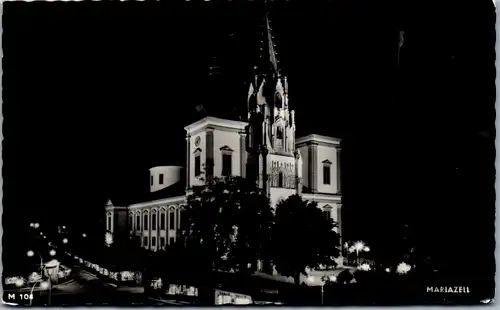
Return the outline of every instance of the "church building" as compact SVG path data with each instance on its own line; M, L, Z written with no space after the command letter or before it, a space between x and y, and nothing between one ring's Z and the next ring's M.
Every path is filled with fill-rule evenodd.
M156 196L150 200L126 206L115 206L109 201L106 207L106 225L108 230L115 234L121 233L139 236L143 247L155 251L174 243L179 235L184 205L187 203L187 195L191 187L203 185L205 179L212 177L231 176L239 176L253 179L269 198L274 209L280 200L297 193L305 200L317 202L325 217L331 218L338 223L338 233L342 236L340 164L341 139L313 134L302 137L295 137L296 127L295 114L290 105L288 96L289 84L286 76L282 75L278 67L271 29L267 15L264 19L263 47L259 62L254 68L254 74L249 85L246 121L240 121L208 116L185 127L186 137L186 151L185 166L168 166L154 167L150 169L150 192Z

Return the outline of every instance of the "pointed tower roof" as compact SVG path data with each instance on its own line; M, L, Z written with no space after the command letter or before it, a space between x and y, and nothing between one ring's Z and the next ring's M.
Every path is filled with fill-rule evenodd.
M276 48L274 44L274 38L272 33L272 29L270 23L268 11L267 0L263 0L264 3L263 8L263 17L264 27L262 35L261 48L260 58L259 63L255 68L257 72L255 74L263 74L267 76L279 77L278 61L277 58Z

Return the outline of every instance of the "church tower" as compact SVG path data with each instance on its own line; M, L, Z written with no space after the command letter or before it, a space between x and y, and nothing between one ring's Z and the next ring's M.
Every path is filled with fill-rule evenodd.
M259 59L254 68L254 74L249 86L248 99L248 119L246 148L248 153L247 168L247 177L252 178L257 182L258 186L264 190L270 198L273 206L281 196L285 198L292 194L297 193L300 173L297 169L301 157L295 149L295 126L294 111L289 109L288 88L287 77L282 75L279 69L276 50L273 40L272 30L265 5L261 46Z

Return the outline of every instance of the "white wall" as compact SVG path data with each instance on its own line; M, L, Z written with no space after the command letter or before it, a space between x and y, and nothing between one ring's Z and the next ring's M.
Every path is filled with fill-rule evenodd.
M214 130L214 176L220 177L222 174L222 153L220 148L226 146L233 150L232 155L232 176L241 176L241 171L240 167L241 159L240 138L240 134L237 132L218 130Z
M277 202L281 199L287 199L289 196L297 193L297 188L285 188L271 187L270 192L271 207L275 209ZM272 163L274 162L286 164L289 164L291 170L294 175L295 173L295 158L293 157L271 154L268 159L269 165L267 169L268 173L272 173ZM294 186L296 181L293 178Z
M150 191L153 192L163 189L172 185L178 182L180 182L182 173L184 173L183 168L179 166L163 166L161 167L155 167L150 169L150 178L153 177L153 185L150 181ZM160 184L160 175L163 174L163 184Z
M321 145L317 147L317 158L318 160L317 165L318 169L317 174L317 184L318 192L323 193L335 194L338 190L337 183L337 151L335 147L321 146ZM323 161L328 160L332 163L330 167L330 185L323 184Z
M307 146L304 146L299 148L300 153L302 158L302 181L303 185L309 188L310 188L308 177L308 172L310 168L309 166L308 155L309 155Z
M190 152L189 173L190 183L189 181L190 186L199 186L204 184L200 179L200 177L204 178L205 176L204 171L205 173L206 153L206 132L201 132L197 134L190 137ZM202 150L201 155L201 175L197 177L195 175L195 158L194 153L197 148L199 148ZM198 136L201 138L199 146L195 146L195 141Z
M338 223L339 222L338 213L338 204L336 203L330 203L322 202L318 202L318 207L323 210L323 207L327 206L331 206L331 216L332 220ZM337 226L334 230L337 232L338 232L338 228Z
M177 211L183 204L160 204L153 206L141 207L133 211L129 211L129 215L133 214L135 220L136 215L140 213L141 219L141 230L135 233L140 237L141 245L144 247L154 251L161 249L161 237L165 237L165 246L168 246L170 238L172 237L176 240L178 229L179 231L178 222L179 213ZM156 230L152 230L152 219L153 209L156 210ZM148 229L144 231L144 215L146 211L148 215ZM170 224L170 216L174 216L175 225L175 229L171 229ZM165 229L161 230L161 223L160 216L165 216ZM148 237L148 244L146 247L143 243L144 237ZM152 246L152 237L156 237L156 245ZM174 211L171 214L170 211Z
M275 209L278 202L282 199L286 200L290 195L296 194L296 189L280 188L271 188L270 191L270 198L271 206L274 210Z

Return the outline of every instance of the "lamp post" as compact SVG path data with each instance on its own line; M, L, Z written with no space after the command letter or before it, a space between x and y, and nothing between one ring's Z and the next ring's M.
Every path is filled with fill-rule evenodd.
M357 261L357 265L359 265L359 252L362 251L369 252L370 250L370 248L369 247L365 245L365 243L361 241L357 241L352 247L353 250L356 251Z
M113 244L114 240L113 236L111 232L107 232L105 235L105 244L109 247Z
M346 252L346 256L347 266L349 263L349 246L348 242L345 242L344 244L344 248Z
M350 247L348 250L348 253L354 253L355 251L354 247ZM348 262L349 264L349 261Z
M26 253L28 257L32 257L36 254L35 253L39 256L40 260L40 264L41 274L42 274L41 278L36 281L31 290L30 297L32 297L34 289L37 283L42 280L43 276L45 273L45 265L44 265L42 256L39 252L35 252L35 251L30 250ZM50 277L48 277L48 288L49 292L48 297L48 303L50 306L51 302L51 291L52 285ZM50 256L54 256L56 255L56 251L52 249L52 250L48 251ZM32 299L34 298L30 298L30 306L32 303Z
M332 275L333 276L322 276L319 281L320 286L321 290L321 305L325 304L324 303L324 288L325 284L329 281L335 282L336 281L336 277ZM315 280L314 276L309 276L307 280L311 283L314 283L315 281Z
M51 287L50 280L46 282L42 282L41 286L43 284L47 284L45 285L44 285L44 289L49 288L48 303L50 306L51 302ZM33 293L34 289L38 282L39 282L43 279L39 278L41 279L36 280L34 284L31 289L30 294L30 306L32 305L33 295Z

